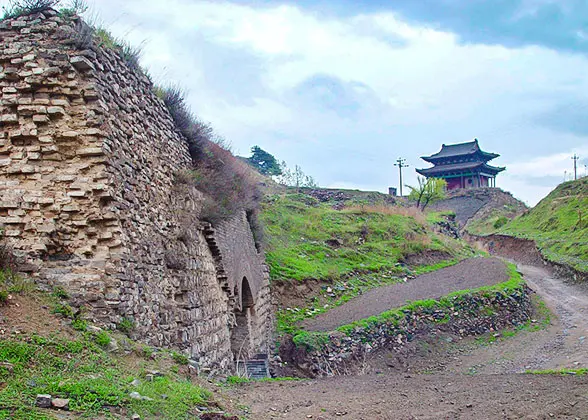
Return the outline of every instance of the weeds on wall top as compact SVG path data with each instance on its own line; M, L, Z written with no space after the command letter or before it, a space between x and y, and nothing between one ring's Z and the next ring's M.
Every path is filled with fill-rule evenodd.
M3 13L3 19L13 18L29 14L39 13L55 7L59 4L61 0L11 0L8 5L2 7Z
M245 211L259 250L262 234L262 229L257 220L257 213L261 196L253 171L246 162L235 157L220 137L216 135L211 126L203 122L192 113L186 102L184 90L176 86L166 88L154 87L155 93L162 99L170 113L177 129L187 141L194 168L190 173L181 175L178 180L192 183L206 195L203 205L201 218L213 224L217 224L235 215L240 211Z

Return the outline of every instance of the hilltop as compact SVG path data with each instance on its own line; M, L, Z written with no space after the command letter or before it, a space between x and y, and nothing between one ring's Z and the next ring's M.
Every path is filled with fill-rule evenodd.
M497 188L480 188L476 189L462 189L453 191L449 193L447 198L434 203L431 208L435 210L453 211L455 214L455 218L460 227L468 233L476 235L493 233L497 229L501 227L510 220L526 211L528 208L524 203L517 199L510 193Z

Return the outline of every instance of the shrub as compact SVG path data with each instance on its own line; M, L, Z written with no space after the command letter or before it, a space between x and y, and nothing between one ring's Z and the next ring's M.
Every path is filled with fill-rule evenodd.
M99 345L103 347L105 347L109 345L111 341L111 339L109 335L106 331L100 331L94 334L94 341Z
M9 293L24 294L28 294L35 290L35 284L28 279L23 277L9 269L0 270L0 290L5 290Z
M493 225L495 229L498 229L502 227L507 224L508 220L505 216L501 216L495 221Z
M70 296L64 288L60 286L57 286L53 288L53 290L52 295L57 298L60 299L69 299Z
M206 158L197 163L193 174L196 187L206 195L203 205L201 218L215 225L233 216L240 210L251 210L256 209L261 198L261 194L254 179L252 171L246 163L234 157L231 152L216 143L209 142L206 146ZM251 217L257 217L253 211Z
M130 318L123 317L119 324L118 322L117 329L120 331L126 334L128 334L134 329L135 325L133 321L134 320L128 319Z
M172 352L171 357L172 355L172 358L177 364L182 365L188 365L189 363L189 358L185 355L180 353L174 352Z
M59 12L62 16L71 17L85 13L89 8L88 3L84 0L71 0L69 4L65 7L60 9Z
M8 301L9 293L7 290L0 290L0 305L2 305L6 303Z
M179 86L171 86L166 88L155 87L155 92L164 102L171 115L177 129L187 140L191 157L194 162L198 162L203 159L206 144L214 140L214 133L212 128L207 124L198 119L191 111L185 101L185 93Z
M13 18L30 14L39 13L55 7L59 4L61 0L10 0L8 6L3 7L4 14L3 19Z
M80 331L86 331L88 326L88 322L85 320L78 318L77 318L73 320L72 321L71 325L73 329Z
M54 305L53 309L53 313L58 314L60 314L67 318L74 318L75 314L73 309L70 305L66 304L58 303Z
M203 205L203 209L200 217L213 224L217 224L233 216L239 211L244 210L248 211L248 219L257 242L261 239L261 230L257 225L257 210L261 196L254 173L246 162L235 157L220 137L215 134L211 126L203 122L192 113L185 100L185 92L177 86L171 86L166 88L154 87L154 93L162 99L170 114L178 131L185 137L194 166L189 181L185 174L178 174L177 182L191 182L206 196Z

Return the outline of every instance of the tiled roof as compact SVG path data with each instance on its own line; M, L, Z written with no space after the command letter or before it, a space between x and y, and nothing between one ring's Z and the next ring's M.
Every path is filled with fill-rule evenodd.
M482 172L485 172L493 175L503 171L506 168L499 167L495 167L487 164L483 162L462 162L464 163L459 163L444 165L439 165L431 168L421 169L417 169L417 172L423 175L427 176L431 176L444 174L455 171L462 171L469 170L478 169Z
M422 159L429 162L433 162L440 159L458 156L470 155L478 152L484 156L488 160L494 159L499 156L498 154L490 153L482 151L479 146L477 138L474 141L470 142L449 145L443 144L441 151L437 153L430 156L423 156Z

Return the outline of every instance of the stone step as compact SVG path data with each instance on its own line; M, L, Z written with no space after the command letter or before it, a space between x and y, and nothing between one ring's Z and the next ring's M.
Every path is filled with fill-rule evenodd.
M239 362L237 366L237 370L247 374L251 379L260 379L269 377L269 372L267 360L266 358L257 358L248 360L244 362ZM260 356L264 357L264 355L255 355Z

